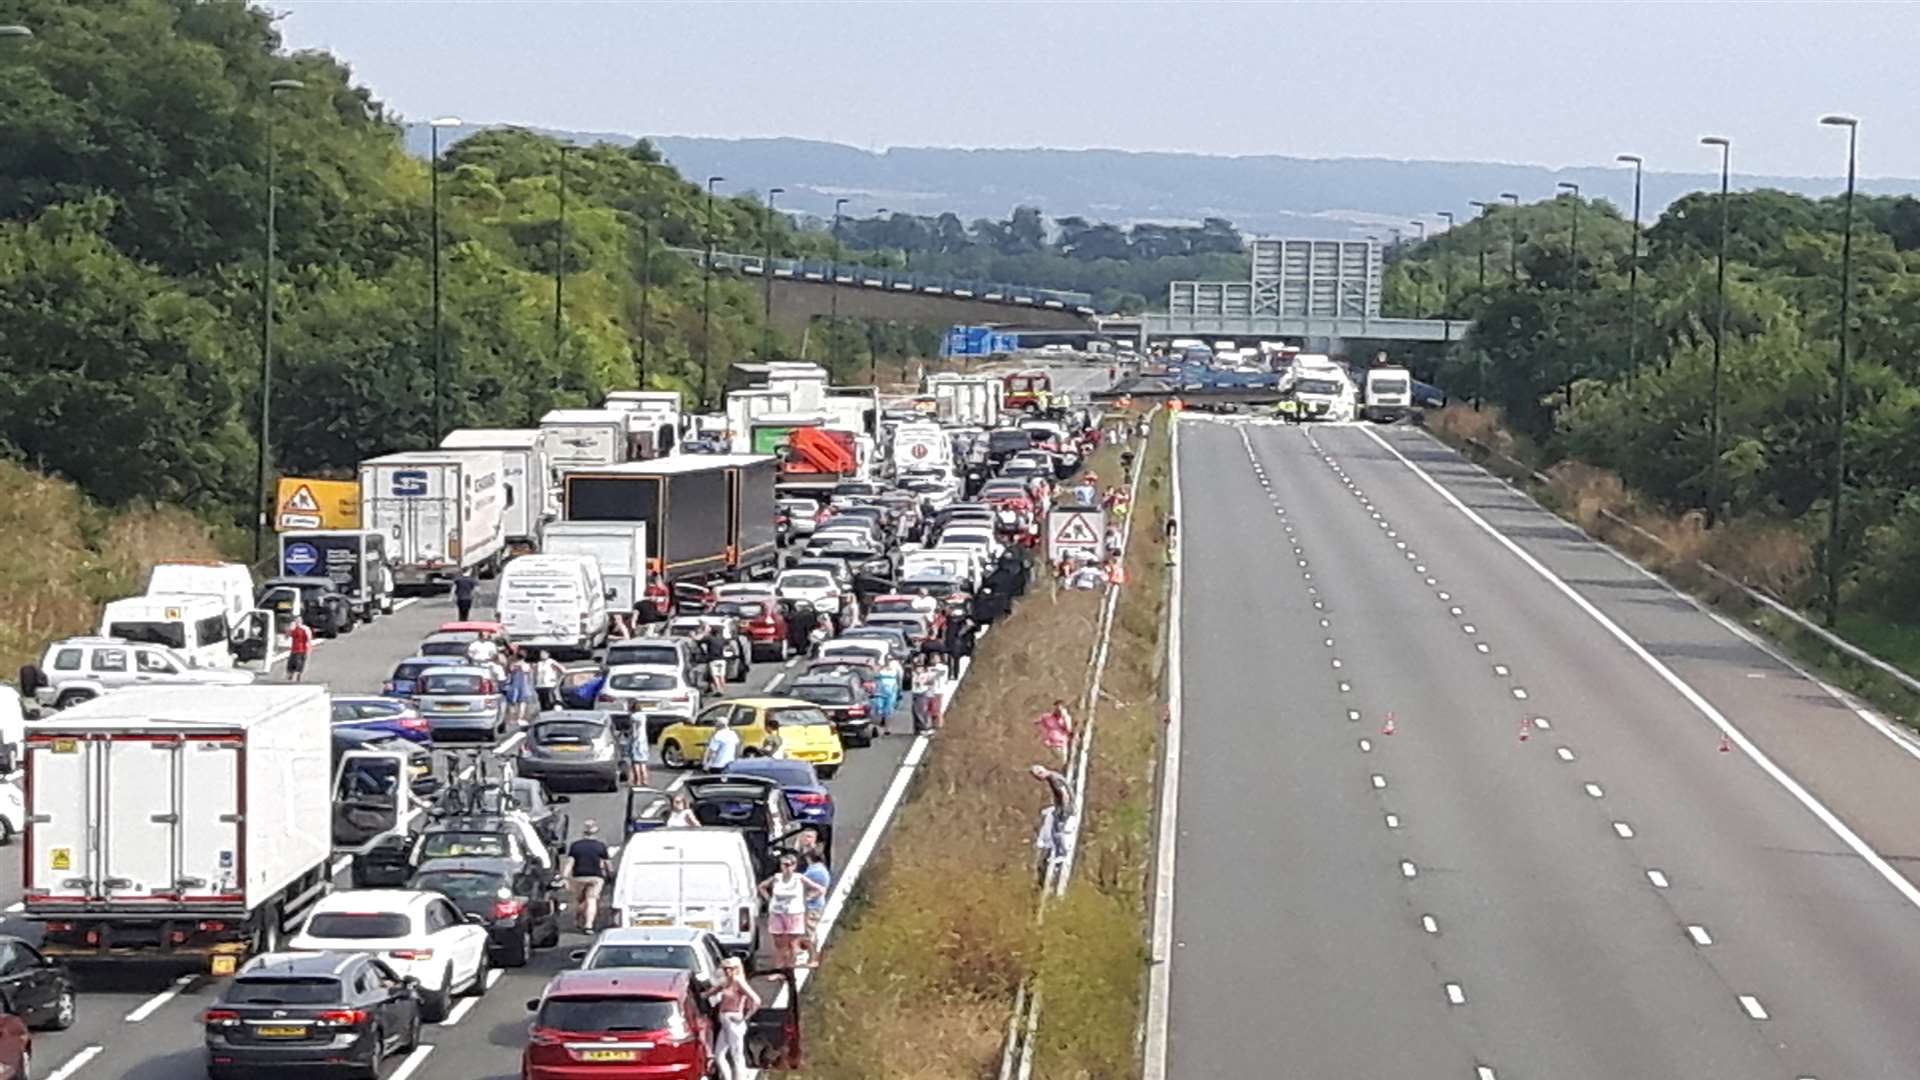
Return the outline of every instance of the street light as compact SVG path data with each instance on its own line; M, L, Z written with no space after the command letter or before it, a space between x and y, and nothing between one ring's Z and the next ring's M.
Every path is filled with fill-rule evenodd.
M578 148L574 144L563 143L559 145L558 194L558 213L554 268L554 312L553 316L555 377L560 379L564 345L564 320L563 297L566 237L566 220L568 165L568 154Z
M840 229L843 209L850 200L844 197L835 199L832 232L833 249L830 265L830 365L840 358L840 341L838 333L838 260L841 249L840 242Z
M1580 196L1581 192L1580 185L1572 182L1560 182L1555 186L1560 190L1567 191L1573 195L1572 212L1572 226L1570 246L1570 261L1567 273L1567 286L1571 292L1578 288L1577 263L1579 255L1578 240L1578 227L1580 216L1581 200Z
M1630 388L1636 378L1639 359L1638 345L1640 330L1639 310L1637 300L1637 278L1641 257L1641 207L1643 160L1638 154L1623 153L1616 155L1616 162L1631 164L1634 168L1634 185L1632 251L1629 268L1629 305L1630 311L1628 384Z
M1700 144L1717 147L1721 150L1720 235L1717 262L1717 316L1713 340L1709 429L1709 475L1707 517L1710 524L1716 519L1719 509L1720 481L1720 446L1721 376L1726 317L1726 262L1728 242L1728 197L1730 170L1730 138L1716 136L1701 137Z
M0 38L30 38L34 36L33 31L26 26L15 24L0 26Z
M1416 286L1416 318L1423 317L1424 307L1424 280ZM1417 245L1424 245L1426 238L1426 223L1422 220L1413 220L1408 223L1419 230L1418 234Z
M1478 260L1478 286L1484 290L1486 283L1486 241L1485 230L1483 230L1479 247ZM1481 201L1470 201L1469 205L1478 210L1483 218L1487 211L1492 208L1492 203Z
M1518 210L1519 204L1519 196L1515 193L1501 193L1500 198L1509 201L1515 211L1513 218L1510 223L1509 266L1509 273L1510 285L1517 283Z
M1451 313L1453 273L1451 259L1446 257L1443 261L1444 270L1443 277L1443 347L1451 342ZM1447 227L1445 235L1450 239L1455 223L1455 214L1448 211L1439 211L1436 215L1445 220Z
M304 89L304 83L294 79L280 79L269 82L265 126L268 156L267 177L266 241L262 285L262 333L257 471L255 493L257 511L253 534L253 556L256 563L263 558L265 529L272 500L268 487L270 468L270 420L276 201L276 146L274 138L274 103L279 92ZM0 29L0 36L19 38L32 35L25 27L9 26Z
M442 324L442 276L439 180L440 132L442 128L458 126L462 121L454 117L441 117L429 121L431 149L430 154L432 337L433 359L433 435L436 445L445 434L444 350Z
M1825 616L1829 627L1836 626L1838 611L1839 572L1842 560L1842 517L1846 452L1846 425L1848 414L1852 224L1854 203L1858 120L1841 114L1821 117L1820 124L1846 127L1848 134L1848 168L1844 215L1841 294L1834 454L1829 537L1826 556L1827 595Z
M650 293L652 257L654 242L653 219L642 213L641 218L642 261L640 280L640 304L638 334L639 346L637 359L636 388L644 390L648 356L648 341L650 334ZM645 167L656 169L668 168L661 162L644 162Z
M773 275L771 261L773 257L774 198L785 191L782 187L770 187L766 194L766 224L765 253L762 266L764 294L763 335L760 358L764 361L771 358L771 318L773 283Z
M699 400L703 407L706 403L710 387L710 367L711 293L715 253L713 223L714 191L716 184L725 180L724 176L709 176L706 181L705 232L705 257L703 263L703 325L701 345L701 372Z

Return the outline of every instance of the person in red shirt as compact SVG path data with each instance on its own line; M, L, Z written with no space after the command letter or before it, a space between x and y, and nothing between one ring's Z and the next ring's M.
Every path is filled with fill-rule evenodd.
M313 633L300 617L296 616L289 629L289 655L287 661L287 677L290 682L302 682L308 657L313 646Z

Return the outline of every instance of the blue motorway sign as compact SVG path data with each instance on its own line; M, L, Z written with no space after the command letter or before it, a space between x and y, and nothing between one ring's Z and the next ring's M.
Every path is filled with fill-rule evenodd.
M313 544L302 542L285 544L282 554L282 569L288 576L309 576L320 566L320 552Z

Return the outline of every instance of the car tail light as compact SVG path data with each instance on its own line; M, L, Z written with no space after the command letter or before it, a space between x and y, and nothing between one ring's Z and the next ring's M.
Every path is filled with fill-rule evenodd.
M486 679L481 681L481 693L484 695L491 695L496 693L496 684L490 679Z
M394 695L399 693L398 687L396 682L391 679L383 683L383 693L386 695Z
M862 685L865 692L870 695L876 691L877 687L877 683L872 680L864 680Z
M750 932L752 928L751 920L752 912L750 908L744 906L738 909L738 918L737 923L738 931L744 933Z
M564 1034L551 1028L535 1026L529 1030L529 1044L544 1047L551 1047L561 1045L564 1041Z
M427 731L429 726L423 717L414 715L398 717L397 722L400 727L415 731Z
M315 1018L315 1023L323 1025L344 1026L356 1026L366 1022L369 1017L369 1011L362 1009L351 1009L347 1010L330 1010L319 1013Z
M816 806L824 806L830 802L830 797L826 793L810 792L790 793L790 799L795 805Z
M596 704L602 706L614 706L619 704L619 699L608 695L602 694L596 698Z
M393 959L411 961L428 961L432 959L434 954L433 949L397 949L388 951L387 955Z
M45 924L45 929L50 932L70 932L75 928L75 924L70 922L50 922Z
M848 715L853 718L863 718L868 715L869 709L867 705L853 705L847 709Z
M197 928L200 932L211 933L215 933L222 932L228 929L229 924L223 921L211 920L198 922Z
M516 898L515 899L501 900L496 901L493 908L493 917L499 919L516 918L526 910L526 901Z
M669 700L683 703L690 700L690 695L684 691L679 691L667 696Z
M239 1014L235 1011L222 1009L209 1009L203 1015L203 1023L208 1026L234 1026L240 1022Z

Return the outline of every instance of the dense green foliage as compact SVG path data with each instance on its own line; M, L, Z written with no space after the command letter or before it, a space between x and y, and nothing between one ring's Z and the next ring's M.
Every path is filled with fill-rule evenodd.
M979 219L968 225L953 213L931 216L896 214L841 221L839 239L861 261L907 266L914 270L1088 292L1101 311L1136 312L1165 306L1168 282L1179 280L1244 280L1249 272L1242 239L1229 220L1208 217L1199 227L1145 223L1125 227L1069 216L1048 224L1037 207L1019 206L1004 220Z
M1484 396L1502 407L1512 423L1553 452L1616 471L1629 485L1677 510L1712 507L1724 515L1796 522L1816 546L1826 544L1837 436L1843 201L1752 190L1727 199L1726 329L1720 364L1720 453L1714 469L1711 415L1721 214L1718 192L1685 196L1645 229L1635 302L1629 303L1632 226L1606 203L1581 203L1580 258L1570 259L1572 198L1492 212L1409 251L1389 267L1387 304L1406 312L1424 282L1425 313L1438 313L1436 282L1454 281L1451 315L1474 319L1470 339L1440 363L1439 378L1459 397ZM1848 455L1841 551L1855 605L1905 615L1920 587L1920 423L1920 201L1862 196L1855 205L1850 383L1845 431ZM1488 281L1480 287L1477 264L1487 251ZM1509 252L1519 273L1509 282Z
M70 478L108 504L152 497L244 519L253 486L261 360L270 145L277 190L271 443L275 464L293 472L338 471L371 454L435 442L431 171L404 149L398 124L326 53L285 54L268 13L254 6L186 0L5 0L0 22L29 25L34 37L0 39L0 357L0 451ZM562 147L529 133L499 129L463 141L440 160L445 425L524 426L555 405L584 405L639 378L642 278L646 276L646 386L698 392L705 352L717 387L727 364L763 350L760 295L750 282L715 277L710 348L702 349L702 278L696 265L661 248L699 245L709 228L720 249L820 256L832 245L822 232L799 233L750 194L714 199L663 164L650 146L567 148L564 244L560 227ZM870 342L886 353L913 345L904 332L881 326L872 335L848 321L843 375L866 369ZM555 263L564 270L564 320L556 335Z

